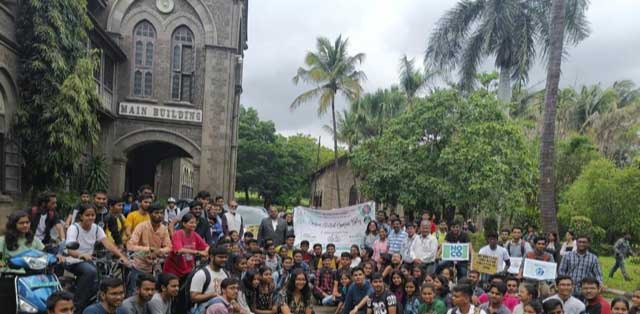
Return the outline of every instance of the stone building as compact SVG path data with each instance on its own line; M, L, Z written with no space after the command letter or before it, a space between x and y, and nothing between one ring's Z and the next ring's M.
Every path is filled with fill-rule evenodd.
M90 47L100 51L100 66L94 77L97 90L102 100L99 116L102 132L97 153L105 155L110 165L110 193L117 196L124 191L135 191L142 183L154 186L159 197L191 197L199 190L206 190L229 199L233 194L235 187L239 101L242 90L243 55L247 45L247 20L248 0L88 0L88 11L95 28L90 33ZM17 49L15 27L17 8L21 0L0 0L0 116L0 132L3 194L19 193L20 168L16 149L3 137L18 103L17 70Z
M335 173L338 172L340 184L340 205L344 207L357 204L366 201L361 194L359 190L359 180L354 174L349 158L347 156L343 156L338 159L338 168L336 169L334 162L328 163L313 174L311 178L311 191L310 195L313 195L311 202L313 207L324 209L331 209L338 208Z

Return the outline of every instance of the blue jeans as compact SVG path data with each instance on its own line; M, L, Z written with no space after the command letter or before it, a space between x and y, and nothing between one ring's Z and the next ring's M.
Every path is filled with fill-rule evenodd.
M75 264L67 265L66 269L71 272L76 276L76 288L74 292L74 302L76 310L76 313L81 313L83 309L87 307L91 302L91 298L96 295L98 289L97 284L97 271L94 264L87 262L82 262Z
M139 275L144 273L132 266L132 267L129 268L129 273L127 277L126 284L126 292L127 296L131 296L134 295L136 288L136 282Z
M335 301L333 295L329 295L324 298L323 297L322 302L321 300L322 305L334 305Z

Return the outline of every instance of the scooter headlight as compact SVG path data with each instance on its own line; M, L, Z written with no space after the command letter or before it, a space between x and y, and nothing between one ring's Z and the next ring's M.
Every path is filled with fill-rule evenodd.
M42 255L44 256L35 257L25 256L24 259L27 264L31 270L40 270L45 269L48 265L48 260L46 255Z
M19 310L23 312L32 313L37 313L38 311L38 309L26 301L22 299L19 299Z

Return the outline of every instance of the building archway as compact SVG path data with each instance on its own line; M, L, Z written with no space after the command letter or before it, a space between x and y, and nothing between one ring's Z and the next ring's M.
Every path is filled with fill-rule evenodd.
M193 142L180 134L164 129L141 129L124 135L115 141L112 169L112 193L119 194L123 192L136 192L141 185L147 184L152 186L157 197L162 199L170 197L181 198L190 198L194 196L187 192L197 190L200 159L200 148Z

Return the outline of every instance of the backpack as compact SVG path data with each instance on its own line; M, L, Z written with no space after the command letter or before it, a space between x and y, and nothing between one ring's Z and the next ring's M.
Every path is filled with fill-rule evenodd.
M179 287L178 295L176 296L172 305L172 313L189 313L190 311L196 303L192 302L190 292L191 283L193 278L198 271L203 271L205 275L205 281L202 288L201 293L204 293L207 289L211 282L211 275L209 271L205 271L208 264L205 264L198 266L192 271L188 274L186 279L183 285ZM225 269L220 269L229 277L230 277L228 273Z
M521 239L520 242L521 253L521 257L525 257L526 256L525 249L525 241ZM510 254L511 241L509 241L507 245L507 252Z

